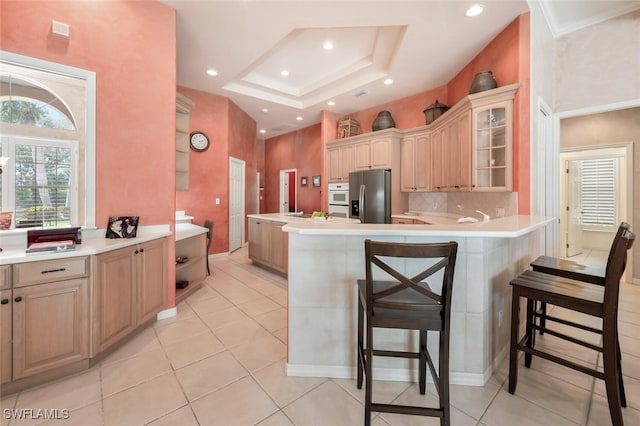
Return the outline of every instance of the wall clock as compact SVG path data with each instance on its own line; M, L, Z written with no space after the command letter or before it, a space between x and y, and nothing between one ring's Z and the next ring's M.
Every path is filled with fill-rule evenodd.
M210 144L209 139L203 132L195 131L190 134L190 145L191 149L197 152L202 152L208 149Z

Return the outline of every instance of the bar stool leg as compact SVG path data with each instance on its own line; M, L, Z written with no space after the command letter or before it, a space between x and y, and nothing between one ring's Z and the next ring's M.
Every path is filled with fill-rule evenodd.
M535 334L533 329L534 317L535 302L532 298L527 298L526 321L526 333L525 331L526 338L525 345L529 348L534 348L534 340ZM532 357L531 353L525 353L525 367L530 368Z
M619 338L616 334L617 354L618 375L619 389L621 403L621 407L627 407L626 396L624 388L623 377L621 362L621 351L619 342Z
M372 328L369 326L371 319L369 315L367 315L366 347L364 365L365 363L365 420L364 422L365 426L370 426L371 422L372 386L372 366L373 362L372 355L373 349Z
M421 330L419 332L419 386L420 394L424 395L426 392L426 362L427 340L427 331Z
M449 330L440 330L439 347L439 366L438 379L439 387L438 389L440 405L443 414L440 420L441 426L450 426L451 419L450 406L450 398L449 391L450 387L449 372L449 355L450 349Z
M509 370L509 386L508 390L510 394L514 394L517 385L518 363L518 340L519 326L520 300L520 293L516 287L514 286L512 295L511 324Z
M542 329L539 332L540 335L544 335L544 330L543 330L546 325L546 313L547 303L545 302L541 302L540 307L540 322L539 322Z

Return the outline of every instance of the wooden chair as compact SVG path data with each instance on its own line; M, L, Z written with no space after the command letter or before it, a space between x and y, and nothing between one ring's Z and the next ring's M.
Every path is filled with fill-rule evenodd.
M612 247L606 267L603 286L593 284L536 271L526 271L511 281L513 291L511 325L509 377L509 393L514 394L517 385L518 351L525 352L525 367L530 367L533 355L537 356L576 370L605 381L610 414L614 426L623 426L621 407L626 406L626 401L620 365L621 354L618 340L617 317L620 282L626 266L627 252L632 246L636 236L631 231L625 230ZM548 328L537 323L534 311L535 302L547 303L602 319L602 328L595 328L567 320L547 316L546 320L588 331L601 335L601 345L596 345L569 335ZM600 371L547 352L535 348L535 330L546 332L550 335L602 353L604 370ZM520 297L527 299L525 335L518 340L520 314Z
M529 264L533 270L589 283L600 285L604 285L605 271L604 267L585 265L570 260L546 256L540 256ZM544 334L544 329L546 322L546 303L542 302L539 311L536 306L534 315L539 318L540 324L542 328L540 334ZM609 254L611 257L612 249L625 230L630 229L630 225L625 222L621 222L614 238Z
M206 239L207 241L205 253L205 258L207 269L207 276L211 275L210 273L210 269L208 256L213 234L214 222L210 220L205 220L204 225L204 227L208 228Z
M366 280L358 280L359 301L358 306L358 356L357 387L362 389L363 374L366 378L365 397L365 425L371 424L371 411L439 417L441 425L450 425L449 384L449 349L451 297L457 246L456 242L414 244L377 242L365 240ZM401 357L419 360L419 387L421 395L426 393L426 370L428 366L439 396L439 407L430 408L376 403L372 403L372 356ZM419 330L419 345L418 352L383 350L374 349L373 331L375 327L414 330ZM394 258L406 258L419 259L421 272L410 278L392 267L389 263L394 263ZM427 334L428 330L439 331L439 366L437 370L427 349ZM433 275L442 270L441 294L434 292L425 280L431 276L431 285L435 284ZM387 274L388 280L374 280L374 265ZM364 341L366 313L366 346Z

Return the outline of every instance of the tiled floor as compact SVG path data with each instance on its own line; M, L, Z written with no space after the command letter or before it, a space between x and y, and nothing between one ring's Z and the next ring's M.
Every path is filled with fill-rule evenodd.
M363 420L363 390L357 390L353 380L286 377L283 372L286 355L286 281L250 265L243 249L228 257L213 259L213 273L203 288L179 305L177 317L158 322L92 369L79 375L3 398L1 425L40 424L36 421L6 420L4 408L69 409L69 420L50 421L43 424L83 425L255 425L360 425ZM513 425L610 425L603 383L587 376L535 358L531 369L521 368L515 397L506 391L507 368L506 361L484 387L451 386L454 425L508 426ZM621 297L620 330L628 408L623 410L626 425L640 425L640 288L625 286ZM415 385L397 382L374 382L374 400L407 403L436 401L433 392L420 398ZM381 414L374 419L373 425L437 425L437 420L417 417ZM552 337L544 336L538 343L592 364L600 361L596 356L551 341Z

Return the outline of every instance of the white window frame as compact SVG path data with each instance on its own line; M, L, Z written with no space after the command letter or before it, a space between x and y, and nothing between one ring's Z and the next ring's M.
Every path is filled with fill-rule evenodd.
M607 156L605 157L593 158L578 160L582 162L581 168L582 172L582 178L581 182L582 190L582 211L583 209L582 219L584 228L595 229L610 230L618 226L620 215L619 207L620 203L619 199L620 177L620 171L617 157ZM603 224L586 222L584 211L588 205L586 191L587 187L593 186L592 191L595 191L598 184L593 180L591 186L585 176L586 173L596 174L592 171L585 170L589 167L586 162L605 162L603 161L611 162L611 168L602 172L607 174L611 178L613 187L612 191L613 215L611 224ZM603 209L594 208L599 211Z
M96 73L94 72L38 59L12 53L0 50L0 68L8 65L39 70L39 71L63 75L72 78L83 80L86 88L85 111L80 112L85 114L86 122L84 134L84 157L76 156L79 166L81 161L84 165L84 195L82 200L76 200L84 205L84 217L76 221L86 228L95 228L96 176ZM77 188L79 182L76 177L75 184ZM3 187L5 184L5 177L3 172Z

